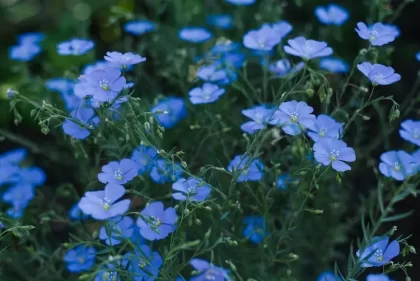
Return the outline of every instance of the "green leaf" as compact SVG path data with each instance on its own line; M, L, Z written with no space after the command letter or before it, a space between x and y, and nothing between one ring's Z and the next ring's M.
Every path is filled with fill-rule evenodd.
M409 216L413 213L413 211L409 211L409 212L404 213L392 216L387 217L382 220L382 222L391 222L401 220L408 217Z

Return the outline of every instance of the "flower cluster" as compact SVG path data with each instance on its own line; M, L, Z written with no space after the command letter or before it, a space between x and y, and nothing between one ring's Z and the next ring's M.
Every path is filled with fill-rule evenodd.
M10 48L9 57L11 60L24 61L30 61L37 55L41 52L40 43L45 39L45 35L41 33L26 33L18 36L18 45L13 46Z

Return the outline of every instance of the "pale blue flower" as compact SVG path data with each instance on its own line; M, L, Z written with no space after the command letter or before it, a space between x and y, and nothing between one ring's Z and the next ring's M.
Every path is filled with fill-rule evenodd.
M357 65L357 67L365 76L369 78L373 85L389 85L394 83L400 80L401 76L395 72L393 68L379 64L372 64L368 62L364 62L362 63Z
M220 89L217 85L208 83L204 83L202 87L197 87L192 89L189 93L191 103L195 104L199 104L212 103L219 99L219 97L225 93L225 89Z
M314 58L328 56L332 54L333 50L328 46L326 42L322 42L313 40L308 40L303 37L297 37L288 41L289 46L284 46L284 51L289 54L300 57L305 60L309 60Z
M395 40L395 38L399 35L399 31L394 27L396 26L385 25L381 23L376 23L369 27L364 24L363 22L359 22L355 30L362 39L368 40L374 46L381 46L391 42Z
M334 73L347 73L349 70L349 66L344 60L336 58L322 58L320 62L320 68L328 71Z
M400 150L398 151L390 151L383 153L380 157L381 161L379 165L379 169L382 174L387 177L391 177L397 180L402 181L415 172L415 163L413 157L405 151Z
M315 143L313 147L315 159L320 163L325 166L332 165L333 169L339 172L344 172L352 169L346 162L354 162L356 159L355 150L347 146L347 144L343 141L332 138L322 138Z
M348 20L349 16L349 15L348 11L341 6L335 4L331 4L325 7L319 6L315 9L315 14L320 22L329 25L334 25L339 26L343 24Z
M132 21L128 22L124 25L124 29L125 31L134 35L141 35L155 30L156 28L156 24L150 21L146 20L138 20L136 21Z
M206 41L212 38L213 34L205 28L201 27L185 27L179 31L179 38L185 41L187 41L193 43L201 43Z

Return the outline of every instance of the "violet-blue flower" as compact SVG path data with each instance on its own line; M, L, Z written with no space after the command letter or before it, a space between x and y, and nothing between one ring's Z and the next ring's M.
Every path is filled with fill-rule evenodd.
M368 40L374 46L381 46L391 42L395 40L395 39L399 34L398 30L393 27L380 23L376 23L371 26L367 26L363 22L359 22L355 30L362 39Z
M136 54L129 52L123 54L118 52L107 52L105 57L104 57L106 61L110 62L112 66L123 69L127 69L127 67L133 65L146 61L146 58Z
M276 187L281 190L283 190L287 189L288 184L292 183L294 181L289 173L285 173L280 175L279 175L276 181Z
M241 130L247 133L252 134L253 134L262 129L268 124L271 119L273 115L275 110L271 107L267 105L259 105L253 107L249 109L245 109L241 111L243 115L244 115L252 120L245 123L241 125Z
M98 180L103 183L121 184L125 184L133 179L137 176L137 171L138 167L135 161L126 158L118 162L113 161L102 167L102 173L98 173Z
M259 181L263 177L264 171L264 166L262 162L258 159L252 159L251 161L249 155L236 155L230 162L227 167L227 170L232 173L240 172L240 174L237 178L237 182L250 181Z
M115 265L113 263L109 263L100 267L100 269L96 275L94 281L120 281L120 279L118 276L118 272L117 270L113 270L115 269Z
M395 240L389 243L389 237L386 236L382 237L374 237L371 244L366 247L363 252L359 249L356 254L359 259L363 262L361 267L379 267L384 265L388 263L395 257L400 253L400 248L399 243Z
M79 245L75 247L66 251L64 258L66 265L67 270L71 272L76 273L87 271L93 267L95 262L96 254L96 249L93 247L87 247L83 245Z
M171 183L177 180L182 174L182 169L180 164L176 162L168 162L167 160L163 159L158 159L153 162L152 168L151 166L150 176L153 181L157 183Z
M197 87L192 89L189 93L191 103L195 104L199 104L212 103L219 99L219 97L225 93L225 89L220 89L217 85L208 83L204 83L202 87Z
M83 213L83 212L79 207L79 202L78 202L74 204L69 211L69 217L73 220L77 221L80 220L84 220L88 218L89 216Z
M234 24L234 20L232 16L229 14L211 14L207 16L206 20L209 25L217 27L224 30L232 28Z
M334 273L335 272L328 271L324 271L326 272L321 273L317 279L316 281L342 281L343 279L339 276L336 277Z
M9 178L9 182L24 184L28 184L34 186L40 186L44 184L46 179L46 175L44 171L40 168L35 166L31 166L33 167L28 167L20 168L18 173L11 174Z
M343 24L347 21L349 17L349 13L346 9L339 5L333 4L329 4L331 5L325 6L327 7L319 6L315 9L315 14L320 22L327 25L334 25L339 26Z
M309 60L314 58L328 56L332 54L333 50L328 46L326 42L322 42L309 39L308 40L301 36L295 38L288 41L289 46L284 46L284 51L288 54L300 57L305 60Z
M99 220L103 220L111 218L116 216L123 215L128 209L130 204L130 200L126 199L116 202L125 194L125 190L122 185L114 184L107 184L104 190L96 191L86 192L84 196L79 203L79 207L84 213L92 216L92 218Z
M29 203L35 195L34 186L27 184L18 183L7 190L3 193L2 197L3 201L9 203L12 207L6 211L8 215L14 218L19 218L23 216L23 213Z
M291 62L287 59L282 59L275 62L269 64L268 69L271 73L272 73L277 77L283 77L289 74L295 73L296 72L300 70L304 67L304 63L302 62L297 63L296 65L292 66Z
M398 151L390 151L383 153L380 157L381 161L379 165L379 169L382 174L387 177L391 177L397 180L402 181L414 173L415 169L415 164L411 155L404 151L400 150Z
M6 165L16 165L18 164L26 158L27 154L27 150L24 148L17 148L19 149L14 149L6 152L2 154L0 154L0 164L1 166Z
M401 128L399 131L400 136L405 140L418 146L420 146L420 121L410 120L405 120L405 121L401 123Z
M225 0L226 2L236 5L250 5L255 3L257 1L255 0Z
M268 233L267 232L267 227L263 216L248 216L244 218L243 223L245 227L243 231L243 236L247 238L252 242L255 244L259 244L263 242Z
M204 201L207 198L211 191L210 185L204 183L202 180L191 177L187 179L183 178L179 178L172 186L173 191L172 196L175 200L183 201L187 200L198 202Z
M223 268L215 266L212 264L202 259L196 258L195 258L190 261L190 265L197 271L200 273L196 276L194 276L189 280L192 281L206 281L210 280L215 281L219 281L230 280L227 270Z
M321 114L322 115L318 115L316 120L309 128L310 131L308 133L309 137L315 142L316 142L320 139L325 138L331 138L338 139L343 130L343 126L331 117L330 116Z
M151 109L151 112L155 113L156 118L163 127L167 129L173 128L176 124L187 116L187 111L185 103L182 98L174 97L169 97L162 100ZM160 114L155 112L160 111Z
M133 235L134 227L134 220L127 216L122 217L118 217L112 218L106 222L106 225L101 227L99 233L99 239L103 240L105 244L113 246L121 243L123 239L128 239Z
M412 153L413 164L414 166L414 171L420 172L420 149L419 149Z
M76 38L71 40L62 42L57 45L57 52L61 55L65 56L72 55L77 56L82 55L86 53L91 50L94 46L94 42L90 40Z
M99 117L95 116L95 112L90 108L80 108L72 111L71 117L76 119L86 126L86 127L82 127L82 126L68 119L65 120L62 126L64 133L71 136L76 139L85 139L90 135L90 131L87 127L93 128L98 125L100 121Z
M278 44L279 44L282 38L280 33L275 31L278 30L272 26L268 24L264 24L261 28L256 30L252 30L245 34L243 38L243 43L245 47L255 50L270 51Z
M334 73L347 73L349 69L349 66L344 60L335 58L322 58L320 62L320 68L328 71Z
M2 164L0 161L0 165L2 173L0 173L0 186L4 185L5 184L13 183L14 181L11 179L13 178L17 175L19 175L20 169L19 167L11 164L6 163Z
M315 159L320 163L325 166L327 166L331 164L333 169L340 172L351 170L351 167L344 162L354 162L356 159L355 150L347 146L347 144L343 141L331 138L321 138L315 143L313 147Z
M18 40L19 43L24 45L25 44L37 44L44 40L45 38L45 34L38 32L30 32L26 33L19 35Z
M416 53L416 57L417 61L420 61L420 51Z
M392 84L400 80L401 76L395 72L393 68L379 64L372 64L368 62L364 62L362 63L357 65L357 68L371 81L373 85L387 85Z
M11 47L9 53L9 57L11 60L22 61L26 61L24 62L30 61L37 55L41 52L41 48L35 44L29 43L19 45Z
M292 31L293 27L289 22L285 21L278 21L280 22L273 23L271 26L273 30L276 34L282 38L289 34Z
M90 74L93 70L100 69L115 68L111 63L105 60L99 60L84 67L83 71L82 69L82 74L85 75L86 75Z
M157 156L157 150L154 148L149 146L143 145L139 145L133 152L130 158L137 163L138 175L142 175L150 170L152 165L153 165L153 162Z
M150 21L146 20L138 20L136 21L132 21L128 22L124 25L124 29L125 31L134 35L141 35L155 30L156 28L156 24Z
M196 76L197 74L197 77L206 82L213 83L220 85L227 85L233 82L237 79L237 74L233 70L228 67L225 66L218 62L213 62L213 63L206 65L201 66L197 71Z
M269 123L273 125L282 126L282 130L289 135L299 135L302 131L311 126L312 126L316 119L315 115L311 114L313 112L313 108L307 105L306 102L298 102L294 100L290 101L281 103L278 110L277 109Z
M123 267L128 269L126 270L131 273L131 280L138 281L153 281L157 278L159 274L159 270L163 263L163 260L161 256L157 251L152 251L149 245L142 245L133 253L129 252L124 255L122 263Z
M395 280L391 280L386 274L381 273L379 274L370 274L366 276L366 281L393 281Z
M212 33L205 28L201 27L183 27L179 32L179 38L185 41L193 43L201 43L206 41L212 38L213 37Z
M176 221L178 217L174 208L170 207L164 210L164 206L162 202L158 201L159 202L153 202L147 205L145 209L141 212L139 217L137 221L137 226L139 227L141 235L148 240L160 240L165 238L171 233L175 231L176 227Z
M50 79L45 82L45 86L48 90L52 91L56 91L60 93L63 93L72 92L74 87L74 81L71 79L59 77L55 78L52 78Z

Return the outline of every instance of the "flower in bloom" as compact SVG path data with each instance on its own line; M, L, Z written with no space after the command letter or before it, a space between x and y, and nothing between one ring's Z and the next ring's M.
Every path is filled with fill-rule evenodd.
M116 216L123 215L128 209L131 201L127 199L116 202L119 199L125 194L125 190L122 185L114 184L107 184L104 190L96 191L86 192L84 196L79 203L79 207L85 214L90 215L95 219L99 220L103 220L111 218Z
M83 68L82 73L84 75L86 75L90 74L93 70L100 69L104 69L111 68L114 66L109 62L104 60L101 60L97 61L95 63L89 64Z
M320 68L328 71L334 73L347 73L349 69L349 67L347 63L344 60L335 58L322 58L320 62Z
M114 264L110 263L107 264L101 267L101 268L98 272L94 280L95 281L120 281L119 277L118 276L118 271L114 270L115 268Z
M415 168L417 172L420 172L420 149L417 150L413 153L412 154L413 161Z
M206 20L209 25L217 27L224 30L232 28L234 24L234 20L232 16L229 14L211 14L207 16Z
M310 114L313 112L313 108L309 106L304 102L298 102L294 100L292 101L284 102L280 104L279 109L275 111L273 117L270 121L270 124L282 126L282 130L289 135L298 135L303 131L301 130L312 126L316 119L314 114Z
M73 111L72 110L71 117L77 120L81 123L86 126L86 127L83 127L79 124L74 122L67 118L62 125L64 133L71 136L76 139L85 139L90 135L90 131L87 127L92 127L97 126L100 121L99 117L95 116L94 110L90 108L80 108Z
M340 172L351 170L351 167L344 162L354 162L356 159L355 150L347 146L347 144L343 141L331 138L321 138L315 143L313 147L315 159L320 163L326 166L332 164L332 168L337 171Z
M186 28L182 28L179 32L179 38L185 41L187 41L193 43L201 43L206 41L212 38L213 36L210 31L209 32L206 28L200 27L184 27Z
M204 183L202 180L191 177L187 179L183 178L179 178L172 186L173 192L172 197L176 200L184 201L188 199L192 201L199 202L203 201L207 198L211 191L210 185Z
M25 168L20 168L18 173L10 174L9 181L10 182L24 184L28 184L34 186L39 186L44 184L45 183L46 177L45 173L41 168L37 167L23 167Z
M37 32L30 32L26 33L19 35L18 40L20 44L35 44L39 43L45 39L45 34Z
M61 55L67 56L68 55L73 55L77 56L82 55L86 53L94 47L94 42L90 40L80 39L76 38L69 41L65 41L58 44L57 47L57 52Z
M336 277L334 273L335 272L327 271L322 273L321 273L317 279L317 281L342 281L342 278L339 276Z
M121 71L116 68L109 68L105 69L95 69L90 73L86 75L79 77L80 83L75 86L76 87L75 92L79 97L83 98L87 96L92 96L96 100L100 102L104 102L111 101L117 97L120 91L122 91L126 84L126 80L124 76L121 76Z
M305 60L309 60L314 58L328 56L332 54L333 50L328 46L326 42L322 42L313 40L308 40L301 36L295 38L288 41L289 46L284 46L284 51L288 54L300 57Z
M300 62L294 66L293 67L288 59L282 59L275 62L269 64L268 69L268 70L272 73L277 77L283 77L289 74L294 73L300 70L304 67L304 63Z
M243 231L243 236L247 238L252 242L255 244L259 244L265 240L263 239L267 236L266 225L266 224L263 217L261 216L249 216L244 218L243 223L245 227Z
M157 183L171 183L175 181L180 177L182 173L182 169L180 164L176 162L168 162L164 159L158 159L154 161L154 162L150 172L150 176L153 181Z
M254 4L256 0L225 0L226 2L236 5L249 5Z
M293 182L293 180L289 173L284 173L286 174L279 175L277 179L276 184L277 188L281 190L285 190L286 189L288 184Z
M154 112L157 119L162 126L167 129L173 128L180 120L186 118L187 114L186 106L184 101L182 98L174 97L169 97L163 100L162 100L151 109L152 112ZM159 111L159 113L155 112Z
M189 93L191 103L196 104L212 103L219 99L219 97L225 93L225 89L220 89L217 85L208 83L204 83L202 87L197 87L192 89Z
M420 61L420 51L416 53L416 58L419 62Z
M201 66L197 71L197 74L196 72L197 77L206 82L213 83L220 85L227 85L233 82L237 79L237 74L231 69L230 68L223 65L218 62L213 62L213 63L206 65Z
M98 173L98 180L103 183L124 184L130 181L137 176L137 166L136 162L130 159L123 159L119 162L114 161L107 164L102 167L102 173Z
M19 183L9 188L6 192L3 193L2 197L3 201L9 203L12 207L6 211L8 215L14 218L21 218L27 206L32 199L35 195L34 186L30 184Z
M146 58L136 54L129 52L123 54L118 52L107 52L105 57L104 57L106 61L110 62L112 66L119 68L126 69L128 66L137 64L146 61Z
M386 274L380 273L382 274L371 274L367 275L366 280L367 281L393 281L395 280L391 280Z
M241 111L243 115L244 115L252 120L245 123L241 125L242 132L243 131L247 133L252 134L262 129L268 124L272 117L274 113L274 109L266 105L259 105L253 107L249 109L245 109Z
M95 262L96 254L96 249L93 247L86 247L83 245L79 245L74 248L67 250L65 254L64 259L68 271L76 273L86 271L93 267Z
M309 127L310 132L308 132L309 137L315 142L316 142L320 139L325 138L332 138L337 139L339 138L343 128L342 125L335 120L331 117L330 116L321 114L322 115L318 115L316 121L310 126Z
M134 230L134 223L133 219L127 216L122 217L117 217L109 220L106 226L102 226L99 232L99 239L103 240L105 244L113 246L121 243L122 239L126 239L130 238L133 234Z
M156 28L156 24L150 21L146 20L139 20L137 21L132 21L128 22L124 25L124 29L125 31L134 35L141 35L155 30Z
M72 207L69 212L69 217L73 220L83 220L88 218L88 215L84 214L80 208L79 207L79 201L72 206Z
M401 137L405 140L418 146L420 146L420 121L408 120L403 121L401 124L402 129L400 129L399 133Z
M11 150L6 152L2 154L0 154L0 166L7 165L7 164L12 165L16 165L18 164L26 158L27 154L27 150L23 148L19 148L17 149Z
M159 274L159 268L162 266L163 262L161 255L157 251L153 251L148 245L143 245L133 253L126 253L123 258L122 264L124 268L127 268L127 271L131 273L131 280L138 281L154 281Z
M200 273L192 278L191 277L191 281L206 281L210 280L215 281L219 281L230 280L228 273L224 268L218 267L202 259L196 258L195 258L190 261L190 265L197 271Z
M397 151L389 151L384 153L380 156L381 162L379 165L379 169L382 174L387 177L391 177L397 180L403 180L414 173L415 164L411 155L404 151L401 150Z
M149 146L143 145L139 145L133 152L130 158L134 161L136 162L138 175L142 175L150 170L154 160L157 156L157 150L154 148Z
M72 92L74 87L74 82L72 79L57 77L58 78L53 78L46 81L45 86L48 90L52 91L56 91L60 93L65 93Z
M324 24L330 25L334 25L339 26L343 24L348 20L349 16L349 15L348 11L341 6L335 4L331 4L325 7L320 6L315 9L315 14L320 22Z
M146 208L141 212L139 217L137 221L137 225L140 230L140 234L147 240L160 240L165 238L171 233L175 231L176 227L176 221L178 217L174 208L170 207L165 210L162 202L159 201L148 204Z
M291 32L293 28L291 24L289 22L285 21L278 21L280 22L273 23L272 26L273 29L276 34L282 38L284 37Z
M263 176L264 170L264 166L262 162L258 159L250 160L250 156L241 155L237 155L230 162L228 165L227 170L232 173L241 172L237 179L237 182L250 181L260 181Z
M22 61L30 61L37 55L41 52L41 48L35 44L29 43L19 45L13 46L10 48L9 57L11 60Z
M395 72L393 68L379 64L372 64L368 62L364 62L362 63L357 65L357 68L371 81L373 85L387 85L392 84L400 80L401 76Z
M374 46L381 46L391 42L395 40L395 38L399 35L399 31L393 26L385 25L381 23L376 23L369 27L365 23L359 22L355 30L362 39L368 40Z
M279 44L282 38L278 32L276 32L276 29L268 24L264 24L260 29L256 30L252 30L245 34L243 38L243 43L247 48L255 50L267 51L271 51L277 44Z
M372 244L368 245L361 253L361 249L358 250L356 254L359 259L363 262L362 267L379 267L384 265L391 261L395 257L400 253L400 248L399 243L395 240L389 243L389 237L386 236L382 237L374 237L372 240Z

